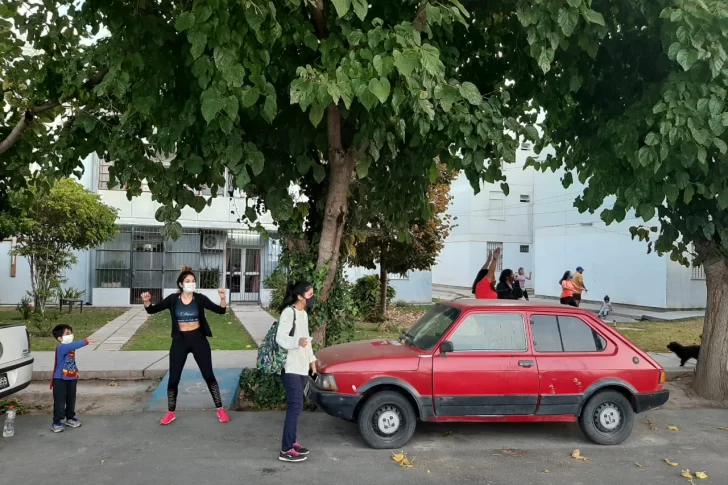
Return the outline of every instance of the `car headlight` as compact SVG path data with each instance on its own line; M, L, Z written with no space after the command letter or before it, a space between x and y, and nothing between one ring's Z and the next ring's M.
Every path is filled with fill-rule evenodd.
M334 391L338 390L337 384L334 376L330 374L318 374L316 382L317 387L324 390L330 391Z

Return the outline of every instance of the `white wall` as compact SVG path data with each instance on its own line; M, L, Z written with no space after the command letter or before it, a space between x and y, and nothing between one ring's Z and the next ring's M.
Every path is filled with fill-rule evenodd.
M433 270L433 284L470 288L475 275L487 258L487 242L503 242L503 266L515 270L523 265L527 273L533 269L533 200L534 172L531 168L524 170L525 159L533 153L518 150L515 164L506 166L504 171L510 189L509 196L503 196L502 212L496 211L490 194L503 194L499 185L481 183L481 190L476 196L465 175L461 175L452 183L450 192L453 197L448 213L455 218L456 227L449 236ZM529 245L529 253L520 253L520 245ZM529 197L529 202L521 202L521 195Z
M398 276L393 276L388 283L395 289L396 295L393 301L408 303L432 303L432 273L429 271L409 271L406 279L402 279ZM361 277L373 274L379 275L379 269L370 270L362 267L345 267L344 274L348 281L353 283Z
M693 279L693 269L685 267L667 258L667 307L677 309L698 309L706 307L707 297L707 289L705 279Z

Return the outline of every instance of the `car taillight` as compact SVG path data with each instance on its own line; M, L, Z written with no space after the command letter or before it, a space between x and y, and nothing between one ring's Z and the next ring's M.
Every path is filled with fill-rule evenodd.
M660 373L659 382L661 385L665 384L667 380L667 375L665 371L661 371Z
M27 329L26 328L27 345L27 349L28 353L30 353L32 349L31 348L31 341L29 333Z

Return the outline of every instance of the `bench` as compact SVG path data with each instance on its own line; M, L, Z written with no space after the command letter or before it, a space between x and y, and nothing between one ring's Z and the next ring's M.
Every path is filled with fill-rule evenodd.
M80 309L80 313L82 313L84 303L83 299L75 299L59 298L59 311L62 311L64 304L68 306L69 310L69 313L71 313L72 309L75 304L78 304Z

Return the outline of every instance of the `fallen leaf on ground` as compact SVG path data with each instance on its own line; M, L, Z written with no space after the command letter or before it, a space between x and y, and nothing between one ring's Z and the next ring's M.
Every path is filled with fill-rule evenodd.
M246 348L250 348L253 346L249 345L246 345Z
M430 470L427 470L427 474L430 474L431 473Z
M728 432L728 427L720 427L722 428L717 428L720 430Z
M695 475L695 477L702 480L703 479L708 479L708 475L704 472L696 472Z
M453 432L449 431L445 433L444 432L443 437L449 438L452 438L452 433Z
M643 465L639 463L635 463L635 466L641 468L643 468Z
M666 428L670 431L676 432L679 431L679 428L675 426L669 426Z
M409 460L406 453L402 452L397 454L392 453L392 459L396 462L402 467L409 468L414 468L414 459Z
M547 474L551 472L547 469L546 468L543 473Z
M657 429L653 422L648 418L646 418L647 424L649 429L651 430L655 430Z
M692 480L693 477L689 470L689 469L685 470L682 470L681 475L683 477L687 479Z
M579 449L575 449L572 453L571 456L572 458L583 461L587 461L589 459L588 458L581 456L580 451Z
M393 454L392 458L395 462L400 463L406 458L405 454L401 453L397 454Z
M664 458L664 462L673 467L678 467L678 463L677 462L673 462L670 460L666 458L665 460Z
M112 387L118 387L119 385L119 383L115 381L113 381L108 384L108 385Z
M107 461L104 459L103 459L101 460L101 464L103 464Z

